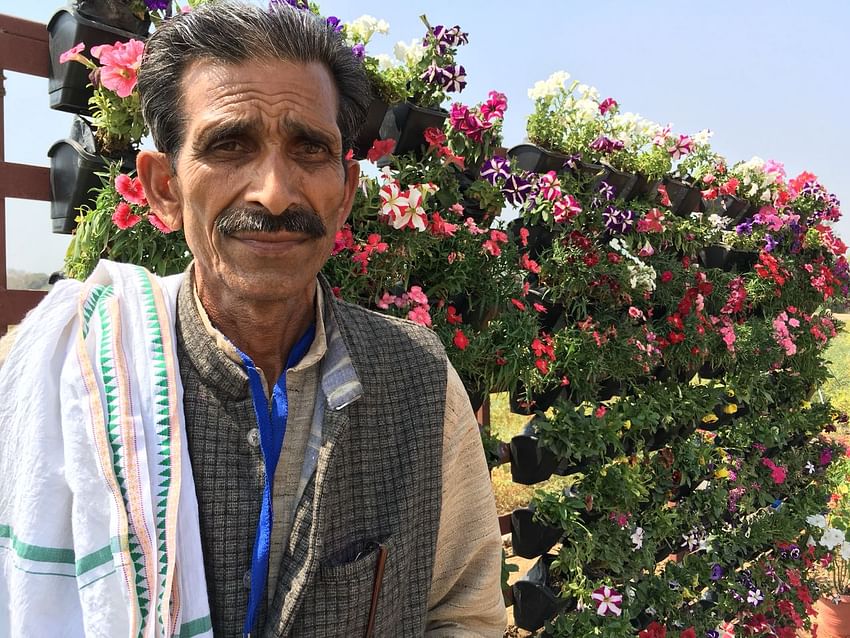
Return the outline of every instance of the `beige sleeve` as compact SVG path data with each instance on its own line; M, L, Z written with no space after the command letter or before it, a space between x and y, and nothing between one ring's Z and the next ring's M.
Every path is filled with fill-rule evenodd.
M506 626L506 614L500 586L501 560L501 540L494 497L476 420L459 376L449 363L448 373L445 424L443 445L442 504L432 584L429 595L426 634L429 638L502 637Z

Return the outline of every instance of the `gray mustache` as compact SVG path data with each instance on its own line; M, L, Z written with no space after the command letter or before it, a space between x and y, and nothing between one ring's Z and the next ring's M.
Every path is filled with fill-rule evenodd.
M262 207L241 207L227 208L220 214L215 223L216 230L224 236L229 236L239 232L262 233L273 233L283 231L302 234L315 238L324 237L327 233L327 229L323 221L316 212L306 207L298 205L292 205L282 213L277 215Z

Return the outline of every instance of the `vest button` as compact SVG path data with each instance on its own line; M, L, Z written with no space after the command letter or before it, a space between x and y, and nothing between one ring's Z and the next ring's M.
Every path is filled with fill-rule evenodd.
M245 589L250 589L251 587L251 574L250 570L249 570L244 573L243 580L243 585Z
M252 428L247 434L247 440L249 445L254 448L258 447L260 443L260 434L258 428Z

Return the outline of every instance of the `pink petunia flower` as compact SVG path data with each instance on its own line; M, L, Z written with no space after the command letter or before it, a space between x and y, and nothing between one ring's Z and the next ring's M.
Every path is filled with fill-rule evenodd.
M63 64L69 61L77 61L86 64L87 61L83 57L79 55L85 48L85 43L80 42L60 55L59 62Z
M92 47L91 52L92 56L98 59L103 67L100 74L100 82L104 87L113 91L121 98L126 98L132 93L136 86L138 72L144 48L144 42L132 39L125 43L117 42L113 45L103 45Z

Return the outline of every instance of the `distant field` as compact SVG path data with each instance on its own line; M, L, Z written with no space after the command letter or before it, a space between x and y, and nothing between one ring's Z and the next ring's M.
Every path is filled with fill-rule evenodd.
M841 334L833 340L826 354L833 377L823 386L824 395L832 400L835 407L850 413L850 314L835 315L848 325ZM506 513L525 505L531 500L535 489L554 486L562 487L566 484L564 478L556 477L547 482L532 486L523 486L512 482L509 464L494 469L492 478L499 514ZM508 394L493 394L491 398L491 432L503 441L509 441L514 434L518 433L530 417L519 416L508 412Z

